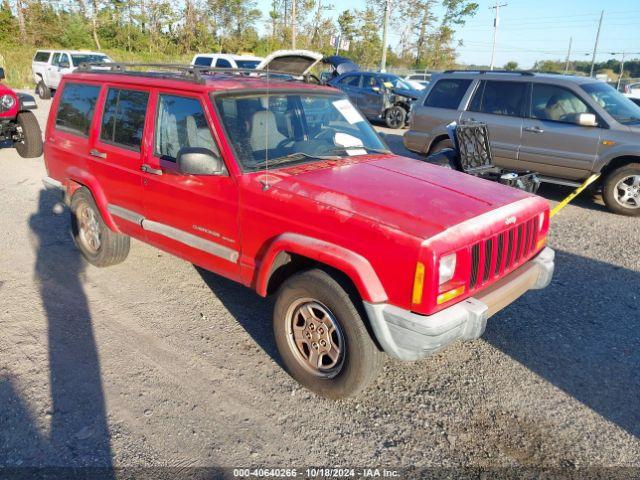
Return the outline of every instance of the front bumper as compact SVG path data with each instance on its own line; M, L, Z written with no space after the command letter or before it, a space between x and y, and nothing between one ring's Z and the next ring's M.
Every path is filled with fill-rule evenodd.
M386 353L402 360L417 360L438 351L456 340L473 340L479 338L484 332L487 319L517 299L528 290L545 288L553 277L555 252L547 247L531 260L478 294L432 315L421 315L387 304L374 304L363 302L377 340Z

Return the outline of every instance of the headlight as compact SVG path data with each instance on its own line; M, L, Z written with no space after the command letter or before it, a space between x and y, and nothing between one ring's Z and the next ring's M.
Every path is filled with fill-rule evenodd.
M439 265L439 285L442 285L452 279L454 275L456 266L457 255L454 253L441 257Z
M9 94L5 94L0 97L0 106L3 111L9 110L10 109L15 105L16 101L15 97Z

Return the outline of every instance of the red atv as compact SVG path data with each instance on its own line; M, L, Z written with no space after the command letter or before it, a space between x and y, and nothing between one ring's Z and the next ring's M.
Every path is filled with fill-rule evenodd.
M24 158L33 158L42 155L43 145L41 130L35 115L30 111L37 108L34 97L26 94L16 92L0 83L0 147L8 144L16 149L19 155ZM4 69L0 68L0 80L5 78Z

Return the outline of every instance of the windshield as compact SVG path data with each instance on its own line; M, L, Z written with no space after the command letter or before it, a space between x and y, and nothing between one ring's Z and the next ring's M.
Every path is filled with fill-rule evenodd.
M260 62L259 60L242 60L236 59L235 61L238 67L238 68L251 69L255 69L256 67Z
M601 82L595 82L582 85L582 87L591 97L594 100L616 120L623 124L630 124L640 122L640 107L609 85Z
M74 66L78 66L83 63L98 63L111 62L110 58L105 55L93 54L73 54L71 55Z
M407 82L400 78L394 75L384 75L379 77L381 81L385 84L391 84L393 88L403 89L408 90L413 90L414 88L410 86Z
M232 95L216 96L214 100L229 138L244 170L251 171L266 167L287 166L294 164L364 154L380 151L386 151L383 143L370 125L345 97L331 94L286 93Z

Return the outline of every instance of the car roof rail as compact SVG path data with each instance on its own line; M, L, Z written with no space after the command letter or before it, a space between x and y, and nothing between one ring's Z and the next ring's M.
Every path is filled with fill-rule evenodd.
M79 66L77 71L85 73L102 73L117 74L148 77L155 78L165 78L189 81L196 83L204 83L206 74L225 74L238 76L238 74L251 74L252 77L261 76L290 76L292 81L296 81L295 74L286 71L264 70L258 70L250 68L226 68L179 64L145 63L92 62L94 63L83 62ZM309 76L305 75L302 80L306 83L309 83ZM139 70L142 69L157 69L162 71L150 70Z
M534 72L525 70L498 70L476 69L471 69L467 70L461 69L452 69L450 70L446 70L442 73L448 74L455 73L469 73L488 74L492 73L509 74L517 74L527 76L534 76Z

